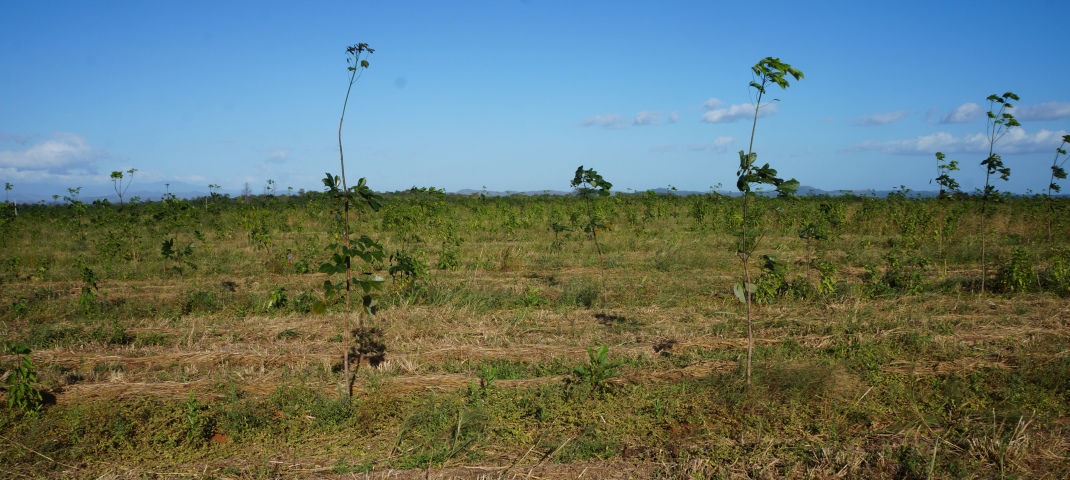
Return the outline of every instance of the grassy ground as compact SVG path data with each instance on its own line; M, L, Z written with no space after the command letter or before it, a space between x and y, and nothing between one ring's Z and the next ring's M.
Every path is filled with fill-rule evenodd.
M1055 203L1053 243L1047 237L1048 208L1043 199L1005 199L990 217L987 292L980 292L979 205L975 202L846 197L758 201L756 226L764 233L751 266L758 271L753 379L749 387L743 374L747 342L744 312L731 289L741 276L735 234L741 224L738 200L718 197L627 196L601 200L596 210L610 227L598 235L606 259L604 298L596 249L581 229L587 211L574 198L468 198L431 193L389 195L382 211L357 214L355 230L381 241L388 254L380 273L408 258L411 276L398 271L387 281L378 315L363 321L361 346L385 348L383 358L361 359L350 399L341 370L345 331L358 323L335 302L323 316L310 313L327 275L316 272L339 235L329 199L322 196L169 201L124 207L90 205L25 207L0 225L0 335L33 351L0 357L9 400L28 357L44 402L42 409L0 408L0 477L431 478L1063 478L1070 476L1070 246L1066 200ZM810 224L827 239L807 241L798 232Z

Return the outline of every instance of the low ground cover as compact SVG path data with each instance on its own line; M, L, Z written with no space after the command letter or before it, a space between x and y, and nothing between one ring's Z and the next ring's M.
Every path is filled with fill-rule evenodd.
M735 251L742 222L741 199L715 195L619 194L596 203L608 233L598 235L601 258L586 237L587 206L575 197L466 197L416 189L385 196L383 210L356 215L352 232L373 234L388 254L377 271L387 279L376 317L352 336L361 355L352 397L346 397L342 368L344 309L335 301L322 316L312 313L327 275L316 273L340 235L323 194L200 199L114 205L20 206L19 216L0 219L0 333L7 343L0 365L6 389L0 416L0 471L11 477L155 477L177 475L225 478L328 477L452 478L697 477L1063 478L1070 475L1070 243L1066 199L1054 198L1053 241L1048 240L1049 203L1046 198L994 197L987 206L989 277L982 291L978 199L844 196L749 200L762 243L754 253L754 361L751 384L746 383L747 321L733 290L740 269ZM41 401L16 392L40 391Z

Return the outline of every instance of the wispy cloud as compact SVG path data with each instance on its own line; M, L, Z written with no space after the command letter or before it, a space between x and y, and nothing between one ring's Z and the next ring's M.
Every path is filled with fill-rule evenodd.
M1070 118L1070 102L1046 102L1030 106L1018 106L1013 109L1012 113L1018 120L1025 121L1043 121Z
M707 109L707 110L711 110L716 108L725 103L722 100L712 97L703 103L703 107Z
M678 115L676 112L672 112L667 115L657 111L643 111L636 114L633 125L640 126L659 125L663 123L676 123L678 120Z
M941 117L937 123L942 124L958 124L967 123L979 117L984 113L984 109L977 103L970 102L959 106L950 112Z
M712 143L697 143L689 146L689 150L700 152L726 152L729 145L733 144L736 140L734 137L728 136L717 137Z
M592 126L600 127L608 129L617 129L626 127L628 124L622 116L615 114L602 114L589 117L581 122L580 125L585 127Z
M0 150L0 168L11 169L18 171L35 171L56 174L68 174L79 173L96 174L96 161L110 157L107 153L90 145L88 141L80 135L71 133L55 133L47 140L31 145L27 148L19 150Z
M852 124L859 126L878 126L891 124L903 118L910 113L907 111L895 111L895 112L872 114L860 116L852 120Z
M726 108L718 108L722 103L719 99L711 98L704 103L704 107L708 109L704 114L701 121L708 123L727 123L734 122L739 120L753 118L755 106L748 103L731 105ZM759 112L759 117L765 117L773 114L777 112L777 108L775 104L763 105Z
M656 125L660 124L662 121L662 115L660 112L646 111L637 113L632 124L637 126Z
M897 155L931 155L938 151L949 154L958 153L978 154L987 155L990 141L984 133L971 134L958 137L944 131L911 139L887 141L883 142L867 141L838 150L842 152L875 151ZM997 144L997 152L1011 154L1020 153L1033 153L1051 151L1058 146L1065 131L1041 130L1035 133L1029 133L1019 127L1009 131Z
M276 149L271 151L270 151L266 158L265 157L264 163L269 164L281 164L286 162L290 154L290 150L286 149Z

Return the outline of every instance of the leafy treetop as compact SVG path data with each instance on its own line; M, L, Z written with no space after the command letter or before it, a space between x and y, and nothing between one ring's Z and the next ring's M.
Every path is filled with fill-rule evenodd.
M577 188L578 194L582 197L588 197L594 194L601 196L609 196L611 193L612 184L606 180L593 169L584 169L582 165L577 168L574 179L570 182L572 187Z

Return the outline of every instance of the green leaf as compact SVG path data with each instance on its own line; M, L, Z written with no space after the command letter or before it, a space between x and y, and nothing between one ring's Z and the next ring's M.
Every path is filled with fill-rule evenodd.
M747 301L744 288L742 284L735 284L733 287L733 291L737 299L742 303L746 303Z
M311 309L312 313L318 315L322 315L326 313L327 306L326 302L320 300L312 303Z
M798 181L794 179L789 179L791 180L784 181L777 186L778 197L785 198L794 197L799 186L800 185Z
M27 355L31 353L30 347L23 343L10 341L5 341L4 344L6 354L13 355Z

